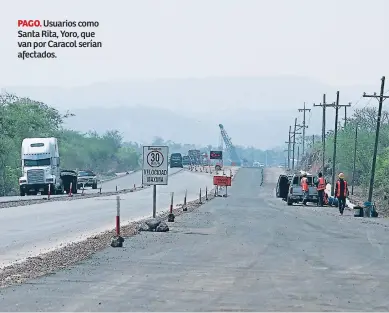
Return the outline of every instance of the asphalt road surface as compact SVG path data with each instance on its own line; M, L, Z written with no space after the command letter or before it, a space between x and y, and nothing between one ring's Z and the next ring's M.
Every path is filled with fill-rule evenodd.
M228 198L216 198L196 211L177 218L169 233L143 233L127 240L123 249L111 248L96 254L90 259L74 267L20 286L11 287L0 291L1 310L7 311L227 311L389 311L389 268L388 230L382 224L375 225L362 219L338 215L335 208L318 209L313 207L289 206L274 197L275 177L268 172L265 176L264 187L260 186L260 169L241 169L236 176Z
M116 207L116 196L81 199L76 201L52 202L2 209L0 215L0 268L13 262L57 248L61 245L83 239L103 231L113 229L115 225ZM157 186L157 213L169 209L171 192L174 192L175 203L183 203L186 188L188 201L198 199L200 187L204 191L207 186L210 191L212 187L212 176L193 173L184 171L170 177L168 186ZM121 195L121 221L124 223L131 220L135 220L152 214L152 187L147 189Z
M105 181L98 185L98 188L102 187L102 192L112 192L116 190L116 187L118 190L134 188L134 184L139 187L142 183L142 171L137 171L126 175L120 176L116 178L109 180ZM38 195L36 196L22 196L0 197L0 202L28 200L40 199L47 196ZM85 187L84 193L97 193L101 190L95 188L95 190L90 187ZM183 169L179 168L169 168L169 175L174 174ZM62 197L67 195L53 195L50 197ZM81 192L80 190L77 192Z

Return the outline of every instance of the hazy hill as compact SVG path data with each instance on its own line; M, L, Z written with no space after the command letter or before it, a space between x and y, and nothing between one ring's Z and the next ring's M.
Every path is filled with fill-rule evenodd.
M95 83L91 85L71 88L53 87L5 87L9 91L43 101L64 111L68 109L78 115L68 120L68 126L83 131L91 129L102 131L109 129L119 129L128 140L148 142L156 135L179 142L202 143L217 143L219 138L218 123L224 124L235 144L252 145L264 148L281 145L286 139L289 125L293 123L295 117L303 117L297 110L306 102L308 107L312 107L313 102L319 103L322 99L322 94L327 92L327 102L335 101L337 88L341 91L341 103L358 100L364 91L368 92L377 91L378 86L329 86L318 81L302 77L263 77L261 78L214 78L192 79L165 79ZM316 108L306 115L311 124L306 133L319 132L321 125L321 110ZM328 127L332 127L331 112L328 113Z

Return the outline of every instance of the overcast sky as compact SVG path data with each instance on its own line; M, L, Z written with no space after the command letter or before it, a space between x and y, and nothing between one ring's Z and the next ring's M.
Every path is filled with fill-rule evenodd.
M1 36L0 62L1 66L0 85L60 85L65 86L84 85L99 81L135 78L229 76L266 76L288 75L307 76L332 85L379 84L380 77L389 71L389 0L340 0L336 1L292 0L138 0L118 0L112 1L90 0L74 1L28 0L10 1L3 0L0 16ZM103 41L104 49L57 49L58 59L17 60L17 19L84 20L96 20L100 22L97 40Z
M350 109L365 107L367 99L359 100L364 92L379 92L380 79L384 75L389 76L389 0L266 0L84 0L54 1L50 0L3 0L0 14L1 38L0 60L1 64L0 87L53 105L63 110L96 106L129 106L138 105L168 109L203 121L204 125L217 125L208 139L201 136L190 140L218 140L217 123L225 122L236 143L267 147L282 144L295 117L301 120L301 114L297 110L305 101L310 108L313 102L321 102L323 92L327 93L329 102L333 102L337 90L341 90L341 102L358 102ZM101 24L97 29L76 29L96 32L95 40L103 42L103 49L55 49L58 59L18 59L17 19L97 21ZM153 81L157 78L201 78L205 77L257 77L254 81L239 79L217 83L211 80L167 81ZM321 111L315 108L310 114L309 133L320 133ZM204 120L195 110L211 113L232 110L228 115L224 114L215 121ZM129 133L128 140L138 140L138 133L123 126L118 130ZM151 122L146 127L151 135L158 134L158 123ZM266 133L273 125L279 125L270 136L261 137L256 134ZM44 88L48 86L72 87L83 86L89 87L66 89ZM20 91L11 86L31 86ZM99 111L95 109L90 119L96 119ZM138 79L148 79L150 83L138 83ZM333 124L330 111L327 123ZM389 90L389 82L384 89ZM197 132L196 128L187 131Z

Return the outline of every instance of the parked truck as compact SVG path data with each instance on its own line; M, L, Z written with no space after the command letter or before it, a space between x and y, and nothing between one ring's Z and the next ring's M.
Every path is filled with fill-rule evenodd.
M287 203L287 205L293 205L293 203L301 203L303 200L303 194L300 182L303 176L304 170L289 176L285 174L280 175L278 181L276 189L276 197L284 199ZM307 198L307 202L318 203L318 194L317 189L315 185L316 181L316 177L309 173L306 173L307 175L309 190Z
M63 194L65 190L68 194L71 188L72 193L77 193L77 171L61 169L60 164L60 159L57 138L52 137L50 138L25 138L22 143L21 153L22 167L22 177L19 178L20 194L21 196L28 195L36 195L39 191L43 195L47 195L50 187L51 194Z
M188 156L189 156L191 160L191 164L194 165L202 165L201 159L201 155L200 150L189 150L188 152Z

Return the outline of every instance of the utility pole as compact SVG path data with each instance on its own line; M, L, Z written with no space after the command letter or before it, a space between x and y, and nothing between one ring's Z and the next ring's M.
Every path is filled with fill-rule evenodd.
M295 168L295 149L296 139L296 135L300 134L302 133L300 133L295 132L300 129L302 126L297 124L297 118L295 118L294 129L293 134L292 151L292 170L296 169ZM298 129L296 128L299 127Z
M288 169L290 169L290 153L291 151L290 146L292 142L291 141L291 133L292 135L291 127L293 126L289 126L288 142L284 142L288 144L288 159L287 163L288 165Z
M296 132L297 122L297 118L295 118L294 126L293 137L293 145L292 152L293 150L292 155L292 170L294 170L295 161L294 163L295 157L295 138Z
M300 164L299 159L300 161L300 145L298 145L297 148L297 161L296 163L297 167L297 171L299 168Z
M315 135L312 135L312 149L314 147L315 141Z
M302 148L302 154L304 157L305 151L305 129L309 127L307 126L306 125L306 111L311 111L311 109L306 109L306 106L304 101L304 105L303 109L298 109L299 112L303 112L303 122L302 129L303 127L303 132L302 137L303 135Z
M351 103L350 103L346 105L340 105L339 102L339 91L337 91L336 102L335 104L329 105L327 103L327 106L334 107L335 109L335 117L334 136L334 145L333 149L332 168L332 174L331 191L331 195L334 195L335 183L335 178L336 172L335 174L336 164L336 157L337 141L338 121L338 117L339 109L340 107L344 107L351 106Z
M344 109L344 129L346 127L347 121L347 106L345 106Z
M352 180L351 195L355 194L354 193L355 176L356 164L356 154L357 150L358 132L358 123L356 123L355 128L355 137L354 150L353 163L353 167Z
M379 106L377 120L376 133L374 150L373 154L372 167L370 181L369 191L368 198L368 202L372 202L373 191L375 174L376 160L378 147L379 135L381 119L383 102L385 99L389 98L389 96L384 96L385 79L384 75L381 80L381 85L380 96L377 96L375 92L373 95L368 95L364 92L363 97L375 98L379 100Z
M324 176L325 174L325 151L326 133L326 108L328 105L326 102L326 94L323 94L323 103L322 103L318 105L314 104L314 108L315 106L319 106L322 107L322 172Z

